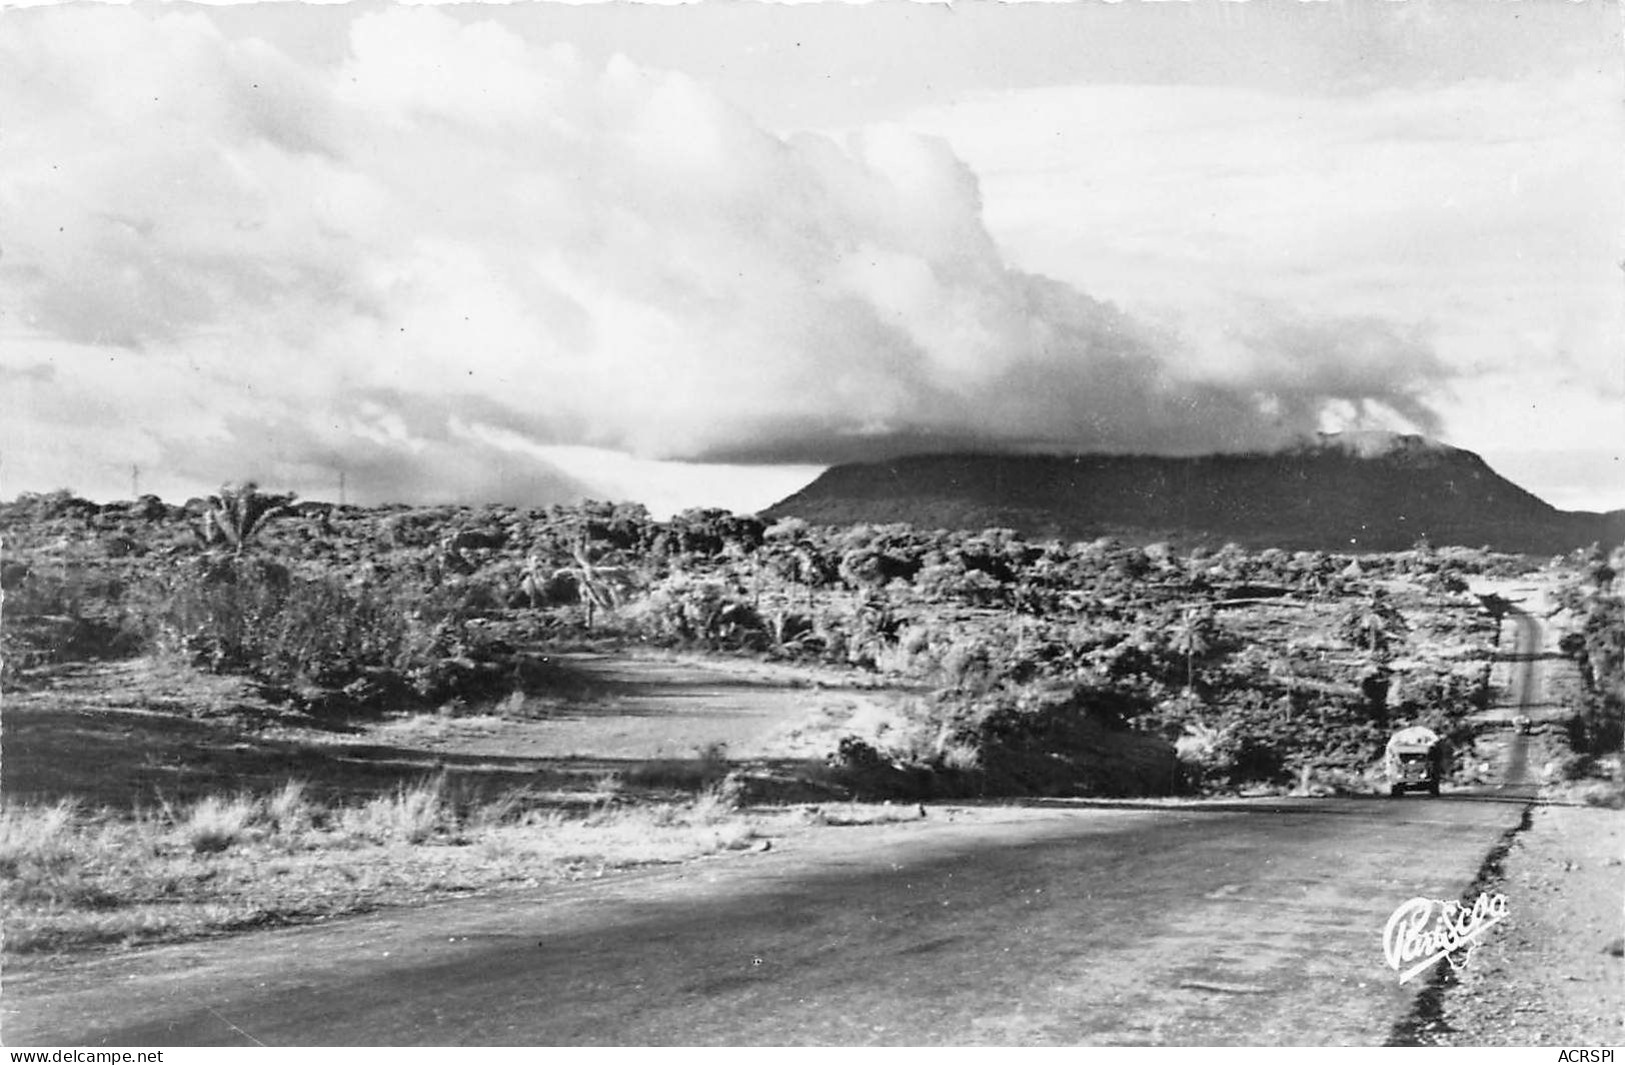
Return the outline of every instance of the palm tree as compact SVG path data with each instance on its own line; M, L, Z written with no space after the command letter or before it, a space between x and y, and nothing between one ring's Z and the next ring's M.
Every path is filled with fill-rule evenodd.
M538 609L543 603L545 580L540 571L540 559L533 550L527 556L520 585L520 589L531 609Z
M1186 610L1180 619L1174 623L1169 632L1170 645L1174 651L1185 656L1187 672L1186 692L1194 689L1194 658L1205 654L1211 649L1216 627L1215 619L1210 611L1200 611L1194 607Z
M290 512L295 494L262 494L254 482L246 482L240 485L224 484L218 494L210 497L197 535L207 546L222 542L231 546L234 554L240 555L267 521Z
M1404 631L1406 627L1402 617L1379 593L1373 593L1370 597L1354 606L1344 618L1343 633L1352 642L1364 643L1369 654L1374 657L1387 648L1390 639Z
M1516 606L1514 602L1494 593L1478 595L1481 604L1496 623L1495 646L1498 647L1504 619L1510 613L1514 612ZM1577 611L1583 599L1583 594L1576 588L1561 589L1559 602ZM1572 590L1578 595L1575 599L1565 601L1564 594Z
M789 576L792 581L805 587L806 608L810 614L813 607L813 594L815 586L826 582L827 574L817 544L804 520L789 518L781 521L766 531L763 547L768 553L770 561L779 560L774 568Z
M624 566L604 566L593 560L584 535L572 548L573 563L557 570L555 575L565 575L573 579L585 616L585 627L590 630L593 626L596 613L600 610L609 610L619 605L621 589L626 585L628 576Z

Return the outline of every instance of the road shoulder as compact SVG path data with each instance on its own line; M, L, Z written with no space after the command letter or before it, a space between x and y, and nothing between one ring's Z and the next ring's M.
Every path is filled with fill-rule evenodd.
M1618 952L1625 927L1625 811L1548 802L1534 807L1529 828L1515 836L1492 890L1506 894L1511 916L1445 989L1440 1023L1427 1041L1451 1046L1614 1045L1625 1043L1625 961Z

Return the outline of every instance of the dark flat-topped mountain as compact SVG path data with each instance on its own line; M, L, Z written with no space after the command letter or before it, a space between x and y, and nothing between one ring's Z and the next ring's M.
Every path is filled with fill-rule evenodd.
M1605 514L1560 511L1497 474L1476 454L1415 436L1342 434L1279 452L1177 457L1126 455L926 455L832 467L803 490L764 511L766 518L799 517L813 524L908 523L923 529L1013 528L1034 539L1083 540L1109 536L1132 542L1225 543L1298 550L1379 551L1408 549L1425 536L1434 546L1459 545L1519 553L1552 554L1625 540L1625 510Z

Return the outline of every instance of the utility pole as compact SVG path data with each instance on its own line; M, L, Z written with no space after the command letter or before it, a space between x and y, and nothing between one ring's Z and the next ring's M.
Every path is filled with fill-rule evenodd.
M131 464L131 501L138 500L140 496L139 489L139 466L135 464Z
M346 471L341 468L339 472L339 503L342 508L346 503Z

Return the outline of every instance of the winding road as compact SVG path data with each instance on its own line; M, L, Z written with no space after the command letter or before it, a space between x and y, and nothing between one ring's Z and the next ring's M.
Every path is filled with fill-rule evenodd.
M1382 931L1392 910L1413 896L1458 899L1474 880L1487 853L1519 826L1533 792L1510 782L1435 798L1314 798L1191 802L1060 801L1015 807L935 808L920 822L787 833L772 849L555 888L429 905L311 926L131 952L6 975L2 1034L9 1045L174 1045L1161 1044L1383 1044L1412 1009L1421 980L1401 986L1383 958ZM1526 704L1537 682L1538 621L1522 616L1514 697Z

